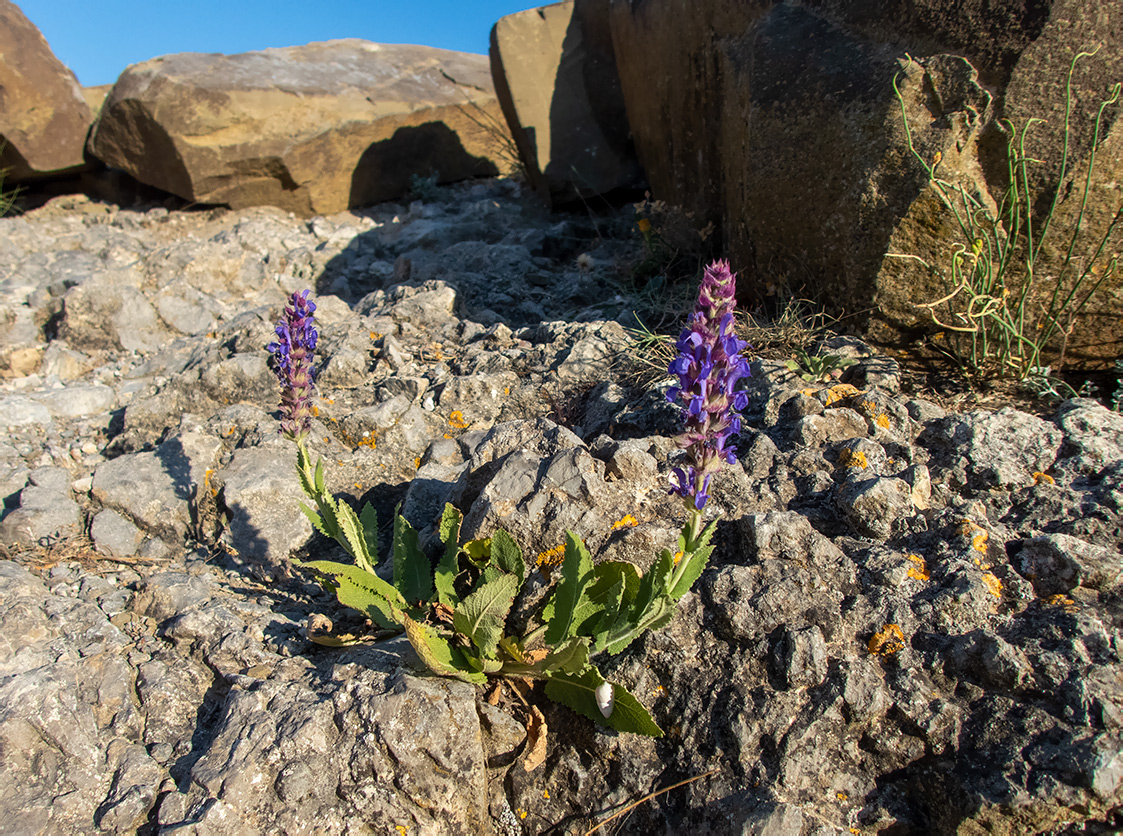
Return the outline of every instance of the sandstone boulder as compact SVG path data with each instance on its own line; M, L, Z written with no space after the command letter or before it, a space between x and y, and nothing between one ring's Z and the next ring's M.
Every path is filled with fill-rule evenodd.
M91 154L141 181L192 201L243 207L271 204L304 215L330 213L400 197L410 189L410 177L435 175L443 183L498 173L504 131L495 127L499 114L485 57L418 46L376 44L355 38L233 55L186 53L159 57L126 69L108 96L89 140Z
M496 92L530 180L536 190L556 203L624 188L636 188L644 181L630 137L608 22L608 5L600 2L584 3L566 1L505 16L496 23L491 33L490 56Z
M92 115L75 76L56 57L39 31L10 0L0 0L0 170L7 169L9 182L18 182L79 167L84 164L83 150Z
M1036 310L1053 288L1042 286L1068 247L1065 233L1080 212L1097 110L1123 71L1120 0L1092 4L1055 0L1029 6L1019 1L951 5L933 0L818 0L797 5L767 1L704 0L684 16L670 0L641 3L610 2L611 25L621 83L637 151L655 195L719 225L728 254L760 297L781 280L813 292L884 342L899 339L931 324L917 303L938 299L952 289L913 259L887 258L886 253L916 254L946 269L959 227L932 194L927 173L909 147L892 81L898 75L914 148L930 164L940 155L939 174L988 206L998 206L1009 187L1001 120L1010 119L1019 133L1028 118L1047 118L1029 133L1030 179L1037 231L1060 183L1054 244L1045 248L1029 306ZM1090 256L1120 205L1121 147L1118 104L1104 109L1081 247ZM1088 304L1067 344L1067 359L1091 362L1117 354L1123 330L1117 277ZM1098 47L1098 54L1076 65L1066 171L1060 178L1065 120L1065 80L1074 54ZM1117 252L1123 229L1118 225L1105 253ZM1071 271L1061 295L1072 286Z

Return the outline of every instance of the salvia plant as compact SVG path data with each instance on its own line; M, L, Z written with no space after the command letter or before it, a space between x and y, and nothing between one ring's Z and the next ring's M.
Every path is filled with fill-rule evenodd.
M679 380L667 397L683 405L685 464L676 470L674 492L683 498L688 514L674 551L665 547L645 573L624 560L595 562L580 537L568 531L560 578L524 631L509 631L509 616L527 578L527 564L515 539L501 528L486 538L461 542L462 513L449 503L439 522L440 555L434 560L420 548L418 533L399 512L395 516L388 565L379 573L377 514L368 502L359 513L326 490L322 461L313 464L304 442L310 428L316 334L308 291L293 294L276 329L278 340L268 346L282 387L281 432L296 443L299 481L311 504L300 506L317 531L337 542L351 558L351 564L319 559L300 563L345 606L359 611L382 630L405 634L421 660L435 674L482 685L490 676L544 680L546 696L599 723L620 731L659 736L663 733L644 706L620 684L607 681L596 666L597 656L618 654L645 632L669 623L679 602L700 575L710 555L715 521L704 526L702 513L713 472L736 455L730 438L739 431L746 396L733 387L749 371L741 352L746 346L732 334L735 278L724 261L706 270L697 308L677 344L679 353L669 369Z

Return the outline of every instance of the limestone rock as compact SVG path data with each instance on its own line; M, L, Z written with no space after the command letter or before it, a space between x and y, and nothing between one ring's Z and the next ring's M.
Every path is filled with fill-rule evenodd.
M304 215L335 212L399 197L408 191L411 175L436 175L441 183L497 174L501 132L480 127L483 118L495 120L498 110L484 57L418 46L380 45L353 38L228 56L187 53L166 56L131 66L121 75L104 104L89 141L91 154L147 183L194 202L226 204L237 208L269 204Z
M497 22L491 32L490 57L496 92L532 185L545 197L557 203L642 185L643 178L631 143L607 17L608 3L566 1L507 15Z
M39 31L11 0L0 0L0 96L3 102L0 114L0 170L8 169L8 184L77 168L84 165L84 147L92 116L74 74L58 60Z

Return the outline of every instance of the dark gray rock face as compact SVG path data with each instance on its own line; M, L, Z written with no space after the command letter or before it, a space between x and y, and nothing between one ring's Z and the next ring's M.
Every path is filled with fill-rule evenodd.
M429 545L445 501L463 510L467 537L509 529L522 545L531 577L513 622L542 594L567 528L576 531L596 557L646 565L675 538L683 511L666 487L680 456L664 380L640 391L616 374L627 339L609 265L635 251L627 217L606 217L583 268L536 254L549 229L571 223L524 212L511 183L487 181L447 192L443 201L300 221L271 210L185 214L127 212L74 200L0 223L0 300L20 323L60 322L50 341L37 326L10 337L42 359L36 372L0 382L0 477L4 501L0 582L0 783L4 828L19 833L489 833L584 832L604 812L685 778L712 774L638 807L618 829L626 833L1035 833L1118 828L1123 795L1123 698L1121 652L1123 429L1119 415L1090 400L1069 400L1044 419L1009 409L958 415L901 394L899 368L857 340L827 346L856 360L842 381L810 387L775 361L755 362L738 461L717 475L707 513L720 517L712 560L672 622L603 665L649 707L668 735L658 740L607 733L531 691L549 728L545 762L529 771L528 709L512 694L428 676L402 637L338 648L310 642L306 625L323 617L360 636L367 628L292 566L293 555L343 559L300 514L292 444L279 436L274 387L264 348L288 291L315 286L322 372L309 446L337 496L377 506L385 554L389 517L398 503ZM83 313L130 293L148 302L141 322Z

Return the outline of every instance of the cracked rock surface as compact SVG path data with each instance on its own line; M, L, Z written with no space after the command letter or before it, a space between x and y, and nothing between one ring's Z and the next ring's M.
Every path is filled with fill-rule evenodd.
M1009 408L956 414L901 392L897 364L859 341L836 338L828 347L857 361L838 382L809 386L773 359L754 361L739 460L716 477L707 513L720 517L713 559L671 622L601 667L645 702L667 734L659 740L610 733L531 692L550 729L545 763L527 771L527 710L515 696L427 675L403 637L328 648L307 639L309 620L329 618L344 632L366 628L291 564L295 555L344 559L299 513L293 446L278 435L277 391L264 348L287 294L312 286L321 330L317 411L309 444L337 495L377 506L384 552L397 504L430 544L445 501L465 512L464 534L484 537L501 525L515 534L530 564L527 600L542 593L567 528L584 538L597 559L627 559L642 567L675 538L682 514L666 487L677 458L675 410L664 401L669 379L643 387L621 374L631 315L619 271L639 246L627 211L596 218L544 214L522 199L514 183L497 179L446 189L441 200L303 220L276 210L134 211L68 197L0 225L0 389L0 544L0 809L5 833L581 833L618 807L685 778L707 776L637 807L618 826L618 833L1108 833L1120 828L1123 802L1123 417L1090 400L1071 399L1043 418Z

